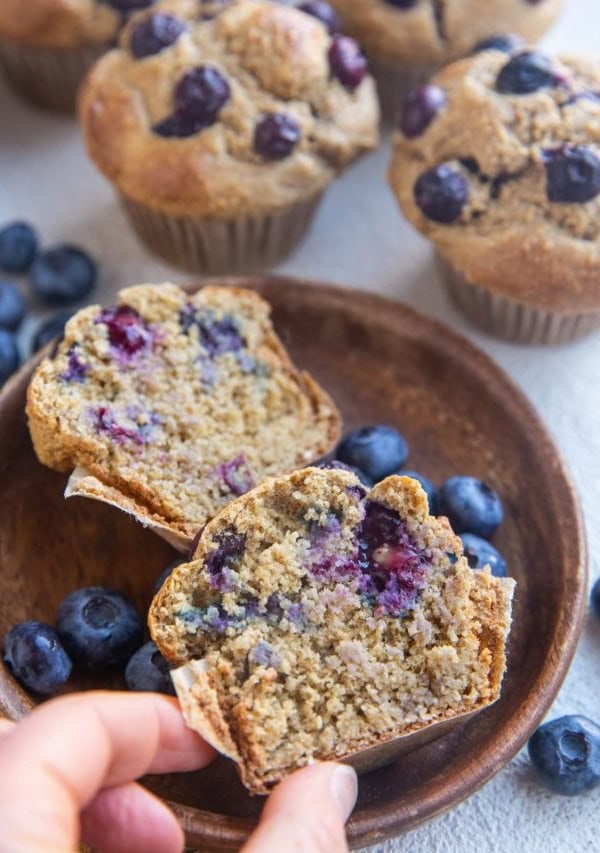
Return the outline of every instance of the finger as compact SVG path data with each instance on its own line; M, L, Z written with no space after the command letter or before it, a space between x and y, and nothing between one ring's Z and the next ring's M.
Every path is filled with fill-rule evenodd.
M48 846L38 849L69 849L77 840L79 811L88 804L101 788L122 785L148 772L157 773L197 769L208 764L215 752L186 727L176 700L156 694L128 694L93 692L60 698L41 706L0 741L0 824L3 828L3 838L13 838L13 849L36 850L35 846L19 847L22 832L32 844L45 838ZM30 813L23 816L22 803L26 800L29 805Z
M305 768L293 774L279 784L265 805L258 828L243 849L243 853L276 853L293 847L294 853L344 853L348 850L344 825L355 805L358 790L356 772L348 766L331 763L324 763Z
M8 734L14 727L15 723L4 719L0 719L0 738Z
M100 853L107 850L111 853L146 853L151 849L153 853L180 853L184 845L184 835L173 813L156 797L136 783L130 783L106 789L99 793L81 815L81 829L82 841Z

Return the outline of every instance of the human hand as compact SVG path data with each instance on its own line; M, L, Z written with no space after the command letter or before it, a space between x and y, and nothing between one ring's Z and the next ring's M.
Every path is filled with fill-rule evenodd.
M0 853L64 853L75 850L82 841L103 852L118 853L173 853L182 849L184 842L183 832L169 808L133 780L147 773L182 772L206 767L216 752L185 726L176 700L155 694L125 694L109 692L90 692L56 699L41 706L18 724L0 720ZM356 776L350 768L325 762L300 770L281 783L265 804L259 825L244 848L244 853L279 853L282 849L314 853L340 853L347 850L343 825L354 805L357 789Z

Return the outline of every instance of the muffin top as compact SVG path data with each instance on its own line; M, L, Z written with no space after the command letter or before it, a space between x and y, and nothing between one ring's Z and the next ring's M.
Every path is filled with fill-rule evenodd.
M396 135L389 177L403 212L416 228L430 238L458 271L489 290L541 308L567 313L600 309L600 59L576 57L551 58L530 48L508 55L492 49L448 66L428 84L408 94L400 128Z
M494 35L509 32L519 33L526 41L536 41L557 17L563 0L456 0L364 0L331 0L332 5L339 9L345 31L358 38L369 54L383 63L416 65L443 64L468 53L480 42Z
M299 10L269 2L242 0L227 5L216 15L214 6L198 20L198 3L173 0L132 18L121 36L121 47L106 54L93 69L81 94L80 115L89 153L100 170L130 199L170 215L228 218L265 212L272 213L317 194L341 169L378 142L378 106L373 82L367 75L365 60L353 39L334 34L318 19Z

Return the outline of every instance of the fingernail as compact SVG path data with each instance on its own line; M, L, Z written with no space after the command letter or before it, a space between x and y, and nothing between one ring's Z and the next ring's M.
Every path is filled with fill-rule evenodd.
M330 780L332 795L340 810L344 822L348 819L355 805L358 793L358 783L356 773L352 767L345 765L340 765L335 770Z

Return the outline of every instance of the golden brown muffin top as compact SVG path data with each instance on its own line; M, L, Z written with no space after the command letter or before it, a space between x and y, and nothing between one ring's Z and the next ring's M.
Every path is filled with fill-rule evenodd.
M114 39L122 22L127 9L134 10L152 4L153 0L110 0L101 3L95 0L3 0L0 4L0 36L28 45L50 48L72 48L83 44L109 42Z

